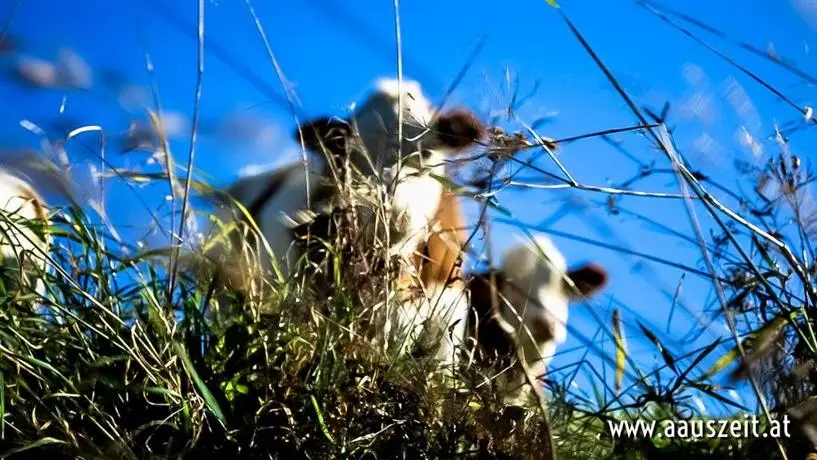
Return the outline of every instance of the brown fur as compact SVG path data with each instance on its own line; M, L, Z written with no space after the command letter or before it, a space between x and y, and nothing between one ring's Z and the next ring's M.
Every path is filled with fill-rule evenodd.
M441 203L434 220L436 227L435 231L430 235L422 254L416 258L417 268L424 286L436 283L444 283L461 278L460 257L465 240L464 221L461 214L457 197L453 192L445 191Z
M457 195L450 191L445 191L443 195L438 209L432 222L434 228L430 234L427 241L417 248L414 255L413 266L420 282L418 287L415 277L402 270L397 282L397 290L404 293L408 292L410 296L416 295L424 288L429 288L436 285L463 286L461 266L462 258L462 250L466 240L465 226L458 200Z
M468 336L476 338L477 348L477 357L482 360L491 359L498 359L509 360L513 357L514 345L507 333L500 325L497 319L496 303L500 302L500 294L506 283L501 273L491 272L474 276L468 283L468 288L470 292L470 303L472 311L469 315ZM503 361L507 366L508 362Z

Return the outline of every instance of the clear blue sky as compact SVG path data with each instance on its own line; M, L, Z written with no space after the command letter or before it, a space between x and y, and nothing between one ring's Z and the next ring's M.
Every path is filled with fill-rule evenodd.
M522 95L539 83L539 91L518 113L527 123L553 112L553 120L539 129L541 134L556 138L635 124L634 118L554 10L544 0L507 3L504 7L488 0L402 1L402 38L406 77L418 79L432 98L439 101L482 35L488 41L449 103L467 104L486 117L510 99L504 83L506 69L518 77ZM762 163L768 156L757 158L735 138L741 126L761 142L767 156L776 150L768 137L775 124L797 119L799 114L735 69L630 0L563 1L565 11L639 104L658 108L669 100L678 145L691 162L736 191L734 160ZM146 0L141 2L22 0L8 29L26 54L51 60L59 47L73 48L95 69L115 69L137 83L148 84L143 55L146 47L153 60L164 107L191 115L196 76L195 1ZM308 115L343 114L348 104L359 98L375 76L396 74L394 11L391 1L303 1L254 3L281 66ZM661 332L672 352L687 352L726 332L718 322L699 341L683 341L695 323L679 308L667 326L671 300L682 271L557 236L556 240L571 262L598 260L612 272L612 285L589 307L609 325L610 308L622 308L630 349L646 370L661 359L635 326L637 319ZM613 216L606 212L604 193L506 189L498 198L520 221L626 247L699 268L699 253L693 246L626 215ZM195 165L226 185L247 165L264 165L293 159L294 145L288 135L295 124L285 107L258 90L232 67L210 53L206 55L201 114L209 120L254 104L252 112L268 120L277 134L264 148L232 148L205 136L200 142ZM815 46L814 18L805 1L695 1L677 2L676 8L764 50L769 45L808 72L817 74L809 47ZM666 160L643 139L630 133L616 136L638 161L630 160L599 139L565 145L558 157L580 183L615 186L639 173L639 163L667 167ZM207 0L205 18L206 36L280 94L280 83L243 1ZM44 124L57 118L64 92L26 90L5 77L0 82L0 138L6 145L38 145L39 139L19 127L21 118ZM812 105L813 89L788 73L713 36L691 29L776 86L801 105ZM116 132L127 128L127 114L99 97L68 92L63 115ZM109 214L128 238L135 238L147 228L145 210L123 186L113 186L106 191ZM692 236L681 201L627 197L619 204ZM712 309L711 285L687 274L681 289L683 303L696 315ZM570 323L576 334L590 340L598 331L598 321L586 306L575 306ZM665 175L637 182L634 189L676 193L673 179ZM572 337L552 365L555 369L582 356L582 342ZM501 252L513 238L511 227L498 225L493 232L494 251ZM808 161L813 134L806 133L793 138L792 149ZM566 197L582 198L588 206L554 217ZM114 152L108 157L116 166L137 165L146 155L122 156ZM187 158L187 134L172 143L177 160ZM15 10L15 0L0 4L0 24L5 24ZM159 190L145 190L145 198L154 209L164 201ZM94 158L73 145L68 151L77 162ZM577 391L590 391L585 369L580 374ZM596 343L609 354L613 348L602 333ZM535 164L554 173L559 170L545 158ZM0 58L5 68L13 64L14 56ZM600 370L602 365L592 351L591 362ZM524 175L534 181L542 179L532 172ZM185 31L169 17L180 18ZM105 93L97 83L95 94ZM83 139L93 144L93 134Z

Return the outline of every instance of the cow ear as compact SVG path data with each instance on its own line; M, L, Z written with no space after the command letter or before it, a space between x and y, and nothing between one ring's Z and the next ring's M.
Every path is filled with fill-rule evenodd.
M442 143L453 151L460 151L469 148L485 136L485 128L482 122L470 111L463 109L457 109L441 115L435 120L432 129L437 135Z
M580 299L585 297L589 297L601 290L607 284L608 276L607 271L599 265L595 264L588 264L570 271L565 275L575 284L575 289L566 282L564 288L571 300Z
M318 151L324 151L334 156L343 156L347 154L351 136L353 133L352 127L347 121L333 117L320 117L303 123L295 130L294 135L296 142L301 143L306 149Z

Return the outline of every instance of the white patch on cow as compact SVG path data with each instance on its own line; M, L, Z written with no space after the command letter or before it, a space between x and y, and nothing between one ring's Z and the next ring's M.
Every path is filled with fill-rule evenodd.
M458 285L437 285L429 288L425 295L392 305L387 308L385 304L380 304L375 307L375 323L379 342L383 344L390 356L399 357L421 348L432 351L434 359L438 360L443 368L448 370L459 361L458 357L466 335L469 309L468 292Z
M503 307L503 317L516 331L520 324L519 317L524 318L523 324L533 331L536 321L545 320L550 327L553 342L563 343L567 334L566 327L570 298L563 288L567 266L565 258L549 238L538 234L531 242L513 247L503 257L502 270L511 284L502 292L507 301ZM528 355L533 359L537 345L530 342L530 336L522 331L522 339Z
M300 253L295 245L291 229L294 224L304 222L295 222L307 207L306 183L308 179L310 190L315 190L320 180L322 171L311 170L307 176L299 163L285 166L283 168L240 178L231 188L233 198L245 206L249 206L255 198L263 194L273 178L277 178L284 174L280 188L262 207L259 214L254 217L255 223L261 231L282 271L283 276L287 276L294 267ZM228 207L219 210L218 217L222 222L229 222L241 213ZM262 245L258 249L258 262L264 267L271 267L271 256ZM314 168L319 168L321 164L310 164Z
M418 246L426 237L430 231L429 224L434 218L439 208L444 189L443 185L432 173L442 176L444 172L444 165L440 154L433 151L429 163L422 168L407 166L401 167L397 173L397 167L390 168L384 176L387 185L397 180L391 202L391 212L392 226L398 229L399 240L394 242L390 251L390 255L400 254L405 260L409 260Z
M17 289L16 281L20 279L21 259L23 268L31 268L38 272L43 272L47 268L45 255L48 245L48 239L40 237L31 227L32 222L46 220L44 202L28 183L8 172L0 169L0 211L4 215L0 219L0 263L7 275L4 279L7 289ZM35 291L43 295L46 289L42 280L39 276L35 283Z

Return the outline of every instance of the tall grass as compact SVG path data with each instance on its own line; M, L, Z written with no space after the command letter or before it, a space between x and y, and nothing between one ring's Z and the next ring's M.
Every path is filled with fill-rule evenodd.
M181 276L168 304L169 251L122 254L103 228L89 225L90 218L72 205L54 211L52 232L55 242L51 256L56 272L43 274L49 291L43 299L15 292L5 293L1 324L3 447L6 454L40 453L63 458L163 458L200 455L237 455L253 458L313 457L449 457L459 453L504 451L536 456L546 444L537 418L507 422L481 371L463 373L464 388L448 390L434 382L432 365L422 358L385 359L366 334L364 313L377 289L360 289L378 278L343 269L331 294L317 293L297 275L284 288L271 286L261 295L249 296L214 286L209 277ZM327 251L335 267L343 265L339 251Z

